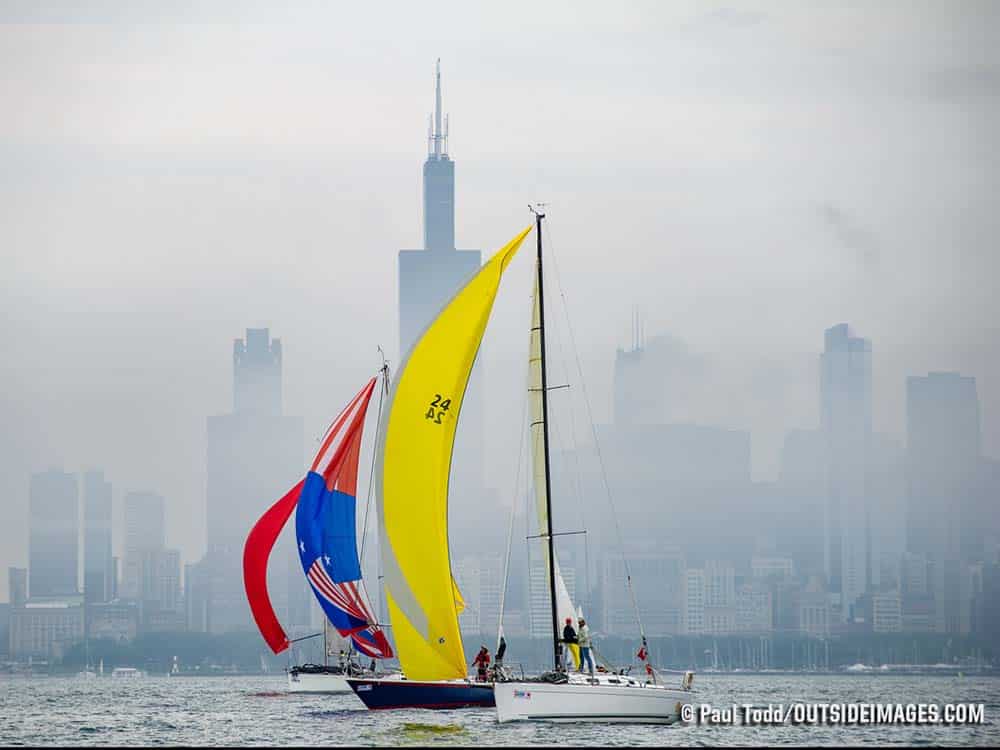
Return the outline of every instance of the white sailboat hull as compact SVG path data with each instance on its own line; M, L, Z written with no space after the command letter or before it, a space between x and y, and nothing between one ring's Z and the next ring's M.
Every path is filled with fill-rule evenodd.
M667 724L679 721L682 705L691 699L690 691L673 689L623 678L616 684L606 677L592 679L573 675L568 682L560 684L545 682L497 682L494 687L497 716L500 723L523 721L638 723Z
M290 693L339 694L350 694L354 692L346 680L346 676L342 674L320 673L297 673L289 672L287 676L288 682L288 689Z

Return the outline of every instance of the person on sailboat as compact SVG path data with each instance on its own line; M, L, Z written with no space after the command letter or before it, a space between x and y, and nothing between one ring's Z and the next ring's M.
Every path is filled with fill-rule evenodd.
M593 677L595 667L592 655L592 645L590 632L584 618L580 617L578 621L579 626L578 637L578 644L580 652L580 657L578 661L578 671L583 672L583 663L586 662L589 666L589 673Z
M568 650L572 657L574 664L574 668L580 670L580 652L577 633L572 624L572 618L568 616L565 620L565 625L563 631L563 641L566 645ZM569 665L567 663L567 670Z
M473 662L473 666L477 666L477 681L486 682L487 670L490 660L489 652L486 646L482 645L478 653Z

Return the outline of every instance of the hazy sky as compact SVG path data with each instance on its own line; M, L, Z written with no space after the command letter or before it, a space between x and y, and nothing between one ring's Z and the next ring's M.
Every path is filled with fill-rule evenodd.
M755 477L774 478L784 430L818 423L817 358L824 328L843 321L874 342L875 428L905 439L905 375L953 369L978 378L985 453L1000 456L1000 305L996 297L1000 227L1000 4L993 2L809 2L717 4L692 2L288 3L242 2L0 2L0 309L4 354L0 368L0 566L26 563L28 473L50 467L104 469L118 499L129 489L153 489L168 497L168 538L191 561L204 546L205 417L231 409L231 346L247 326L268 326L284 343L286 412L304 416L310 439L376 369L378 343L396 356L396 252L420 246L421 172L436 57L441 57L457 175L457 241L461 247L496 249L528 222L527 202L548 200L551 238L598 421L610 418L614 349L628 342L632 305L644 308L648 334L668 333L711 362L724 386L700 411L703 421L752 430ZM522 399L530 261L525 253L504 282L485 352L491 483L508 484Z

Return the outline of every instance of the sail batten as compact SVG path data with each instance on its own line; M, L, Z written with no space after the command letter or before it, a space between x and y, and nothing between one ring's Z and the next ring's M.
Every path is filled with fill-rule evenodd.
M404 673L412 680L437 680L465 677L467 665L457 620L463 600L451 572L447 517L449 476L457 424L467 385L503 273L531 229L530 225L499 251L449 301L414 344L397 375L384 416L377 453L376 482L384 589L396 647Z

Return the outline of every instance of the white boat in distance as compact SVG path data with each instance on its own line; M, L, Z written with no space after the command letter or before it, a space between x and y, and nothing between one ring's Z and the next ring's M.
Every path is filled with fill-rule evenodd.
M112 670L111 674L112 678L130 679L140 678L145 676L145 674L142 670L132 667L116 667Z

